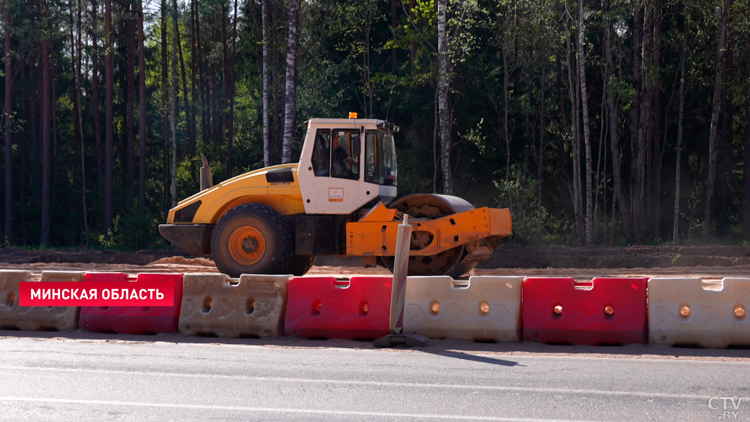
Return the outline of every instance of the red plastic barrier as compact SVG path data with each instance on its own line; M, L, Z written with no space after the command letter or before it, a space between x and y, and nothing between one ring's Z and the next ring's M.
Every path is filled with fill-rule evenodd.
M80 328L88 331L124 334L142 334L173 333L177 331L183 292L183 274L158 274L145 273L137 275L137 281L150 282L164 282L171 281L175 282L174 295L175 302L173 307L81 307L79 323ZM110 282L121 282L136 281L136 278L128 278L127 274L119 273L86 273L83 281Z
M374 339L389 334L389 319L392 281L392 277L352 277L350 281L336 279L332 277L295 277L288 284L288 299L285 317L285 334L309 338Z
M522 304L523 340L547 343L564 343L585 345L647 343L647 329L646 278L595 278L590 282L578 283L572 278L527 278L523 284L523 300Z

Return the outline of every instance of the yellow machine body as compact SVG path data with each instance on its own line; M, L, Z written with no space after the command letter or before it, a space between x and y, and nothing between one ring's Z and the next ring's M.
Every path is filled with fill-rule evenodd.
M288 215L304 213L305 211L297 177L298 163L269 167L249 172L232 178L183 200L178 203L177 207L170 210L167 223L187 223L187 221L176 221L176 211L201 202L189 224L216 224L221 217L229 210L239 205L249 203L258 203L267 205L282 215ZM293 180L284 182L269 182L266 175L277 170L288 169Z

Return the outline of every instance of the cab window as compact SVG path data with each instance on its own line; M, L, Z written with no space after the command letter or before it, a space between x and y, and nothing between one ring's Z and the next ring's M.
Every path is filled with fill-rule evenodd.
M312 156L312 166L315 176L320 177L328 177L330 173L330 129L317 129Z
M359 157L354 154L354 144L360 142L360 134L358 130L342 129L334 129L331 135L331 144L330 173L332 177L343 178L357 180L359 179Z
M379 167L380 155L377 146L377 131L367 131L365 141L365 155L366 159L365 166L365 181L372 183L381 184L382 182L379 172Z
M376 183L382 185L395 186L397 179L397 173L395 147L392 136L389 132L382 131L367 131L365 139L365 181L372 183Z

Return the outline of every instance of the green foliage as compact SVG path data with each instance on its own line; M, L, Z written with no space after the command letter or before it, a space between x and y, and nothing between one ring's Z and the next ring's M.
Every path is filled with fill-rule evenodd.
M543 206L538 207L537 196L538 181L528 177L518 165L514 165L511 172L511 178L507 180L499 180L494 182L497 193L496 206L501 207L507 207L511 204L510 208L513 221L513 233L512 240L517 243L524 244L554 244L571 245L575 244L574 227L569 218L560 212L552 213Z
M48 18L43 22L40 9L20 0L6 0L12 12L14 74L6 75L0 67L0 82L12 76L15 90L13 115L13 234L0 233L4 245L37 245L41 236L41 195L40 48L43 37L51 39L54 82L51 242L55 247L93 243L97 247L131 249L166 247L157 230L171 204L170 173L176 171L177 201L198 191L198 153L208 156L216 182L263 166L261 2L240 2L236 34L232 1L178 2L178 25L185 71L177 65L177 169L171 169L170 97L173 18L168 9L163 22L158 2L146 6L146 199L139 205L138 182L129 185L127 155L127 101L134 98L137 121L139 93L127 92L127 24L135 18L123 3L114 2L114 165L115 225L111 233L104 233L104 174L100 168L104 130L104 9L100 3L96 22L91 19L89 3L82 15L83 68L81 75L83 153L76 135L75 70L70 34L78 25L69 2L48 2ZM573 207L573 106L570 82L576 75L575 51L568 69L567 42L574 46L575 27L566 30L562 18L576 10L561 0L524 1L448 1L448 49L451 65L452 150L456 193L475 204L512 208L515 242L574 245L581 238ZM296 128L293 145L295 159L301 149L307 118L346 116L351 110L369 117L392 120L402 128L397 137L400 194L441 191L442 176L435 166L435 92L437 77L437 1L398 2L395 26L391 26L391 2L386 0L351 2L324 0L302 3L298 54ZM671 237L677 121L679 54L684 35L688 36L681 214L682 243L701 243L708 163L707 149L721 1L668 0L661 3L660 41L661 65L647 71L647 83L660 82L661 106L649 121L651 134L658 119L662 131L653 135L649 159L649 202L660 199L659 209L648 211L647 221L655 222L644 243L659 243ZM744 3L735 1L730 13L729 41L733 64L722 103L719 191L711 227L716 241L741 243L742 171L749 77L745 72L747 35L750 31L750 16ZM585 3L585 44L594 165L600 173L596 230L598 243L626 244L621 216L612 210L614 188L609 124L600 101L605 98L603 31L604 21L600 3ZM632 1L613 0L611 10L615 74L610 86L615 99L624 193L630 210L639 205L634 197L636 144L631 120L638 81L633 80L634 53L643 47L634 45L634 21ZM279 163L283 116L287 25L287 2L270 0L269 17L271 162ZM92 85L92 52L98 52L100 133L95 133ZM166 28L166 64L162 60L161 27ZM97 34L98 46L90 45L92 32ZM162 79L162 65L167 65L167 79ZM136 173L141 152L136 145ZM4 147L0 152L0 167L4 165ZM684 21L691 22L686 35Z

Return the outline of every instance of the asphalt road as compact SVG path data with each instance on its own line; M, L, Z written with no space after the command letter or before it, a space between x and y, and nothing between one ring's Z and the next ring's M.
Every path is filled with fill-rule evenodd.
M750 362L746 359L725 360L661 359L537 353L520 355L441 349L375 350L368 343L295 341L285 345L257 340L225 342L221 338L195 342L180 336L140 337L126 341L119 337L79 338L35 337L0 330L0 421L253 421L410 420L548 421L555 420L602 421L652 420L679 421L750 420Z

